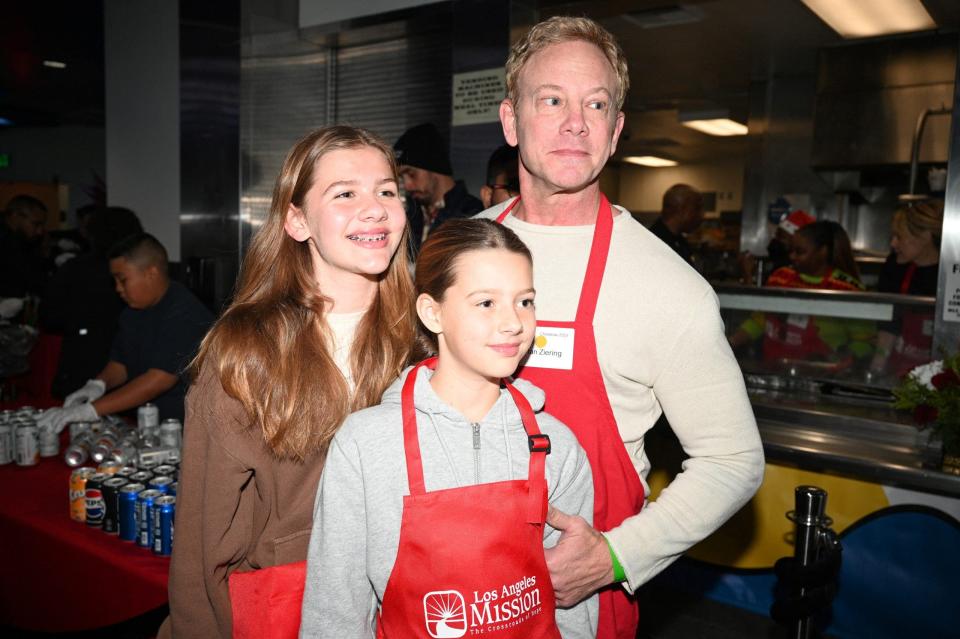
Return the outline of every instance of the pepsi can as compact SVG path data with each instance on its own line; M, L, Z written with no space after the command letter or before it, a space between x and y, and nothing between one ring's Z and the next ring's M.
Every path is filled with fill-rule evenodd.
M169 556L172 551L174 529L175 507L176 498L172 496L164 496L155 498L153 508L153 552L158 555Z
M102 491L104 502L104 515L102 527L103 532L115 535L118 531L118 494L120 489L124 486L129 483L126 478L113 476L103 482Z
M152 478L148 483L148 487L154 489L158 490L165 494L169 492L170 485L174 483L173 478L168 476L161 476L159 475Z
M135 542L137 539L139 531L137 519L137 494L145 490L145 485L137 483L128 483L121 487L117 497L118 509L118 532L120 540Z
M152 533L153 535L153 503L156 498L163 496L163 493L158 490L152 489L146 489L137 494L137 512L138 532L137 545L146 548L152 548L153 542Z
M96 473L87 479L85 487L85 499L86 525L92 527L101 527L103 522L105 504L102 490L103 484L106 480L111 478L111 476L103 473Z

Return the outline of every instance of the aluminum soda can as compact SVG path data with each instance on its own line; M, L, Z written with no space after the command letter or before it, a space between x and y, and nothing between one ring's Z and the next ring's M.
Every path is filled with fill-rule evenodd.
M122 466L120 463L110 460L106 460L99 464L97 468L98 472L113 475L117 473Z
M144 484L138 483L128 483L120 488L117 498L118 508L118 534L120 539L126 541L134 542L138 539L139 531L137 516L137 494L145 490Z
M77 438L73 439L64 454L64 460L69 467L77 467L86 462L90 456L90 451L93 435L89 432L79 434Z
M169 495L176 496L178 492L178 483L176 480L175 482L171 484L168 493Z
M153 509L153 543L152 548L155 555L169 556L172 550L174 530L175 508L176 497L165 495L154 500Z
M166 447L180 448L182 440L182 424L178 419L168 418L161 423L159 429L159 435L160 445Z
M150 452L156 449L146 449L139 452L137 465L139 469L150 471L152 472L157 466L161 465L161 461L158 457L149 455Z
M0 465L7 464L13 462L15 457L15 445L14 428L9 422L0 422Z
M85 490L85 516L86 524L91 527L101 527L103 522L105 503L102 490L103 484L111 476L101 473L96 473L87 479Z
M170 464L179 462L179 449L168 447L148 447L140 450L138 457L138 467L148 469L155 467L155 465Z
M154 404L150 403L146 403L138 408L137 413L137 428L141 437L156 437L158 434L160 423L158 407Z
M153 544L153 529L152 525L153 519L153 503L156 498L163 496L163 493L158 490L152 489L146 489L137 494L137 511L138 531L137 545L146 548L152 548Z
M69 424L69 434L71 442L83 434L92 432L92 426L91 422L73 422Z
M141 470L130 475L129 479L134 482L141 483L145 485L155 476L151 471Z
M91 458L98 464L105 460L109 460L112 451L120 439L118 433L113 428L106 428L95 439L90 454Z
M161 491L164 495L168 493L170 485L174 483L173 477L156 475L148 483L148 487L154 489Z
M136 467L132 466L123 466L117 471L116 475L129 478L134 474L140 471Z
M86 506L85 495L86 485L89 478L96 474L97 471L91 467L81 467L73 470L70 477L69 490L69 509L71 519L80 523L86 523Z
M102 492L105 504L103 523L102 528L105 533L116 534L118 531L118 493L121 488L130 482L125 478L114 476L103 482Z
M32 466L39 463L39 453L38 430L37 426L31 423L25 423L16 428L15 437L15 452L17 465L22 466Z
M167 464L163 464L154 468L153 471L156 475L161 476L165 476L174 477L177 472L177 468L173 465Z

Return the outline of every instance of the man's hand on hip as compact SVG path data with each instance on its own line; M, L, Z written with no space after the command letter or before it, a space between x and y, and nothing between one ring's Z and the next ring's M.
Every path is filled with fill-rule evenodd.
M584 599L597 590L613 582L613 569L608 546L603 535L588 524L582 517L568 515L550 505L546 521L552 527L561 531L561 536L556 546L545 550L546 561L554 588L558 607L569 607Z

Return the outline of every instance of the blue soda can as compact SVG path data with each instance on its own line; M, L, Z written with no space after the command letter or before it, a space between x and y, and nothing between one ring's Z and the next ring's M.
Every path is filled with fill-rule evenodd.
M178 486L178 482L176 481L170 485L170 488L168 494L173 496L177 496Z
M154 476L148 483L149 488L158 490L167 495L170 487L174 482L173 478L168 476Z
M133 542L137 539L139 530L137 520L137 494L145 490L145 485L138 483L126 484L121 488L118 494L118 530L120 539Z
M172 550L174 531L175 507L176 497L165 495L154 500L153 511L153 552L158 555L169 556Z
M152 472L148 471L139 471L129 476L129 479L134 482L139 483L146 485L149 481L154 476Z
M152 548L153 542L152 534L153 532L153 505L155 499L164 495L161 491L153 489L146 489L137 494L137 514L138 532L137 545L146 548Z
M154 468L152 472L157 476L165 476L174 477L177 471L176 466L169 464L162 464Z

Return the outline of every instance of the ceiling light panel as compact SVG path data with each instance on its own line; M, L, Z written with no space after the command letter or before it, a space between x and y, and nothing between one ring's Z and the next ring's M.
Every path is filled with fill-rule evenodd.
M685 126L692 128L706 134L716 136L732 136L745 135L749 132L747 126L727 118L717 118L713 119L691 120L680 122Z
M678 162L671 160L655 156L628 156L623 158L624 162L635 164L648 167L653 167L657 168L678 166Z
M804 4L837 33L847 39L879 36L889 34L927 30L937 28L936 24L920 0L801 0Z

